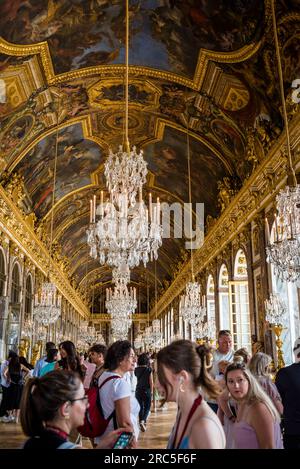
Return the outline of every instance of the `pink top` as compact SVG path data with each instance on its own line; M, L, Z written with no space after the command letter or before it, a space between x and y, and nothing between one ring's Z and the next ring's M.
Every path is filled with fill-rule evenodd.
M244 421L234 422L233 429L233 449L259 449L259 445L254 428ZM278 422L274 422L274 427L275 449L283 449L283 446L280 426Z

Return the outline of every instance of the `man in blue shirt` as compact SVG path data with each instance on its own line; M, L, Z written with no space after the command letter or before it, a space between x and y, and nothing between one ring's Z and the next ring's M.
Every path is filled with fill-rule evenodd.
M35 377L39 377L40 375L40 373L44 365L45 366L47 364L46 360L48 351L56 348L55 344L52 342L47 342L45 347L46 353L43 357L38 360L33 371L33 376Z

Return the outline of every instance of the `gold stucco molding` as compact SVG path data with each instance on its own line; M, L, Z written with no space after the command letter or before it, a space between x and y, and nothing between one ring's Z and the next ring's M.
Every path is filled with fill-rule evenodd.
M275 197L279 190L283 187L286 182L287 177L286 166L287 162L285 148L285 134L284 131L271 148L268 156L263 160L261 164L246 182L241 190L231 202L214 225L211 228L205 238L204 243L194 254L194 274L196 275L202 272L226 247L240 232L244 230L246 225L256 217L260 211L266 207ZM159 300L157 306L157 313L159 316L184 289L191 276L191 271L190 260L185 265L180 273L165 292ZM300 114L298 113L290 123L290 132L292 148L296 149L300 144L299 128L300 126ZM295 151L295 167L300 169L300 151ZM155 316L156 312L154 308L149 312L152 320Z
M46 276L48 272L48 264L49 254L45 246L36 235L29 224L25 221L21 213L10 198L7 195L3 187L0 184L0 224L1 228L24 255L28 257L32 263ZM51 263L51 279L56 284L58 289L65 298L75 309L81 316L85 317L89 315L88 309L70 283L58 264L52 260Z
M230 52L220 52L210 51L206 49L200 49L197 63L193 79L188 78L177 74L148 67L138 66L129 66L129 74L135 77L142 76L176 83L198 91L201 87L205 77L209 61L224 63L237 63L247 60L257 52L261 45L261 41L246 45L236 51ZM39 54L46 78L47 84L52 85L73 80L86 78L94 76L107 77L124 77L125 69L125 65L102 65L75 70L59 74L55 74L51 56L47 41L31 45L21 45L11 43L0 37L0 53L13 56L27 56Z

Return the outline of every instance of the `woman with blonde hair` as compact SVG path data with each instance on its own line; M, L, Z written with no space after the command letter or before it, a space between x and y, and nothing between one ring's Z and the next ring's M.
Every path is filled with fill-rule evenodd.
M201 396L200 389L213 398L217 397L220 391L219 386L208 372L210 357L210 348L205 345L200 346L188 340L178 340L160 350L157 355L158 375L159 385L167 402L176 402L178 406L176 421L170 436L167 449L225 449L225 436L220 422L217 416Z
M249 370L242 363L235 363L228 366L225 373L225 380L229 393L238 404L236 421L233 426L233 448L238 449L283 449L280 426L280 416L272 401Z
M257 352L251 359L249 365L249 369L256 378L265 391L271 399L276 408L280 415L284 414L283 413L283 407L281 398L276 386L272 381L270 375L269 371L270 365L272 360L270 356L261 352Z

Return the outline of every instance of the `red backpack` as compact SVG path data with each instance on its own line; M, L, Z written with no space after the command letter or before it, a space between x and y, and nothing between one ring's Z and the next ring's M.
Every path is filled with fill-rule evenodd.
M86 411L84 423L82 426L78 427L78 430L81 435L85 437L94 438L102 435L105 431L110 421L115 415L115 410L109 415L107 419L104 416L103 410L101 405L100 396L100 390L104 385L104 384L113 379L120 378L118 375L114 375L107 378L102 382L100 386L94 386L88 390L86 393L88 397L89 406Z

